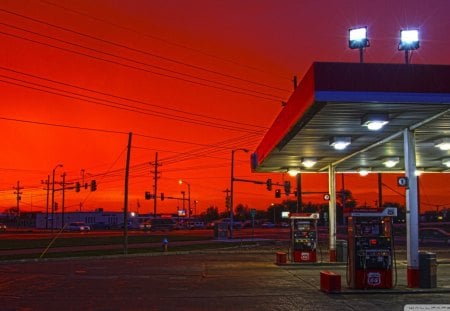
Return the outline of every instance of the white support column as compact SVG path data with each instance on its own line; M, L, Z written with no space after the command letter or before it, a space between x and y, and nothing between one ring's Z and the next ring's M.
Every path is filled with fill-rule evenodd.
M417 178L415 175L416 168L415 145L415 140L414 133L408 129L404 129L404 155L405 173L408 180L408 185L406 189L406 218L407 240L407 286L411 288L419 287L419 264L418 231L419 231L418 224L419 215L418 204L418 191Z
M329 201L329 262L336 262L337 258L336 257L336 188L335 169L333 165L329 165L328 175L330 200Z

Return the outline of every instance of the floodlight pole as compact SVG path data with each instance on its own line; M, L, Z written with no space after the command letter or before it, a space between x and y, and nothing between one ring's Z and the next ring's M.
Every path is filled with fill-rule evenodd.
M360 47L359 49L360 63L363 63L363 47Z
M409 50L407 49L405 49L405 64L409 64Z

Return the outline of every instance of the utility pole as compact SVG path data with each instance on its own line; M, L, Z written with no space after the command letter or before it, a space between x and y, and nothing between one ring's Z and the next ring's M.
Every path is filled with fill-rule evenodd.
M16 193L17 211L17 216L20 217L20 214L19 203L21 199L21 194L23 193L19 190L23 189L23 187L20 187L20 183L21 182L17 181L17 186L12 188L16 190L14 193L15 195Z
M47 195L46 198L46 215L45 224L45 228L48 229L48 224L49 206L49 193L50 187L49 189L50 179L50 175L48 175L48 177L47 181L41 180L41 184L45 184L46 186Z
M229 195L230 191L227 187L227 189L221 192L227 193L226 194L225 203L226 209L229 209L230 205L230 197Z
M129 133L127 149L126 167L125 171L124 202L124 255L127 255L128 251L128 194L129 172L130 160L131 152L132 134L131 132Z
M157 210L157 180L159 179L158 172L158 168L161 164L158 161L158 152L156 152L155 157L155 161L150 163L153 167L153 171L150 172L154 174L154 193L153 197L154 201L154 209L153 214L154 218L156 218Z
M64 219L65 213L64 215L65 205L65 180L66 174L65 172L61 175L62 179L62 213L61 226L61 230L65 229L64 228Z

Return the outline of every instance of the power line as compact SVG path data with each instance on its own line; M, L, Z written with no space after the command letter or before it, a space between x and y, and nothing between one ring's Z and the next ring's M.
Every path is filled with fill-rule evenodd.
M14 85L33 90L47 93L90 103L97 105L123 110L136 113L154 116L161 118L174 120L176 121L212 127L229 130L253 132L256 130L252 129L248 129L241 127L223 124L223 125L213 122L198 120L191 118L179 116L175 116L145 108L124 104L118 102L78 93L67 90L61 89L50 86L28 81L0 74L0 76L13 81L3 80L0 79L0 82ZM243 125L256 127L257 126L243 123L239 123ZM224 122L234 122L221 119ZM186 111L181 113L189 114ZM55 80L54 83L58 83Z
M238 122L232 120L228 120L212 116L189 112L178 109L168 107L160 105L152 104L146 102L112 94L91 89L71 84L64 82L54 80L44 77L27 73L6 67L0 66L0 69L21 75L53 83L78 89L84 91L91 92L97 94L131 102L170 111L199 117L204 118L236 124L241 125L253 127L267 130L267 128L260 126L246 123Z
M142 33L135 30L131 28L118 24L84 13L78 11L73 9L68 8L58 4L53 3L50 1L42 0L40 1L53 6L87 18L125 30L129 32L165 43L174 46L188 50L225 62L241 67L255 71L290 80L290 77L284 76L263 70L240 63L236 61L220 57L215 54L207 53L203 51L190 47L159 37L152 35Z
M44 35L17 27L9 25L4 23L0 23L5 26L14 28L43 37L75 46L83 48L87 50L124 60L130 62L158 69L179 75L180 76L176 76L169 74L143 68L113 60L104 58L58 46L48 43L14 34L8 33L0 30L1 34L41 45L86 57L110 63L124 67L157 75L186 82L233 93L250 96L270 101L279 102L283 100L273 95L236 86L199 77L153 65L137 61L101 51L59 39ZM196 79L201 81L194 81L182 77L184 76ZM217 84L217 85L213 85L205 83L205 82ZM218 85L223 85L222 87Z
M106 43L110 45L153 57L163 60L195 69L211 73L225 77L249 83L268 88L285 92L289 92L289 90L284 89L257 82L242 78L232 75L226 74L206 68L199 66L191 64L167 57L159 55L142 50L130 47L126 45L115 42L97 37L84 33L60 26L24 15L4 9L0 9L0 11L26 19L67 32L71 33L87 38ZM3 23L0 23L4 25L32 33L40 35L40 34L7 24ZM57 40L57 39L51 37L45 36L45 37Z

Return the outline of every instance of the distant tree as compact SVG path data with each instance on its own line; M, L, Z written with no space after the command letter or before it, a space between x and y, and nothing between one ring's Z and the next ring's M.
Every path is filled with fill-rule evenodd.
M4 211L4 212L9 218L14 217L19 215L19 211L17 207L12 207L10 208L6 208Z
M250 211L248 207L248 206L242 204L238 204L235 209L234 218L235 220L244 221L250 218Z
M206 211L201 214L201 218L206 222L211 222L215 220L219 219L219 215L218 208L217 206L209 206Z

